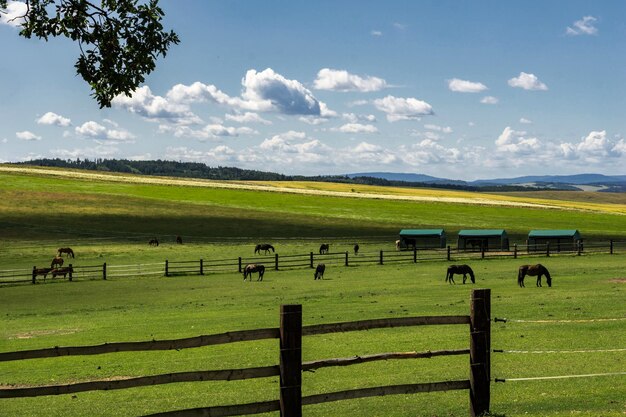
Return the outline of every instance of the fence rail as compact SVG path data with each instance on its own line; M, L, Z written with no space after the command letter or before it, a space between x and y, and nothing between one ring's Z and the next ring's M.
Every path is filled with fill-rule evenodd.
M275 338L280 340L279 365L237 369L194 371L137 377L108 381L94 381L52 386L20 388L0 388L0 398L15 398L65 394L95 390L112 390L181 382L234 380L280 376L280 400L255 403L163 412L152 416L233 415L254 414L280 410L284 417L302 417L302 406L327 402L376 396L455 390L470 390L470 415L477 416L489 411L490 339L490 289L472 290L469 316L425 316L401 318L389 318L302 326L302 305L281 305L280 328L245 330L212 335L161 341L109 343L95 346L67 347L0 353L0 361L10 361L70 355L85 355L146 350L180 349L227 343ZM344 358L325 359L302 363L302 337L330 333L397 327L442 324L470 325L470 348L464 349L418 352L394 352ZM301 397L302 371L384 360L427 358L428 357L470 354L470 378L466 380L433 382L373 387L326 393Z

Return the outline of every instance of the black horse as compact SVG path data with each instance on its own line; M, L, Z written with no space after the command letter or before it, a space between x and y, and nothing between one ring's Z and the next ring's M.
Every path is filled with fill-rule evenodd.
M325 270L325 264L322 263L317 265L316 270L314 276L314 280L321 279L323 279L323 277Z
M265 270L265 269L264 265L260 264L249 264L245 266L243 273L243 277L244 281L246 280L249 275L250 277L250 283L252 280L252 275L254 272L258 272L259 276L257 280L258 281L262 281Z
M268 254L269 250L270 251L274 253L275 251L274 247L272 245L268 244L259 244L257 245L256 246L254 252L256 254L258 253L259 255L261 250L265 251L265 254Z
M179 244L183 244L182 238L181 236L177 236L176 239L176 243Z
M152 239L147 243L151 246L159 246L159 241L155 238Z
M74 258L74 253L72 249L68 247L64 248L59 248L58 251L58 255L59 257L63 255L63 254L67 254L70 257Z
M357 255L358 255L358 252L360 248L358 244L358 243L354 245L354 254Z
M526 275L537 276L536 286L541 287L541 276L545 275L548 286L551 287L551 282L552 282L550 274L546 267L540 264L534 265L523 265L519 267L518 276L518 285L521 287L525 287L524 283L524 279Z
M329 250L329 244L324 243L323 245L322 243L319 249L319 253L322 254L327 254Z
M475 277L472 269L468 265L462 264L464 265L452 265L448 267L445 281L449 282L451 284L455 284L455 283L453 278L454 274L463 274L463 285L466 281L468 273L473 284L475 281Z

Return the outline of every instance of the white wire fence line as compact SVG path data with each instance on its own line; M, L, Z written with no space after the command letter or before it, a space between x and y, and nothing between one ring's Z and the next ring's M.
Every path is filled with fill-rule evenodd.
M577 375L571 375L549 376L528 377L510 378L495 378L493 381L497 383L500 382L531 381L546 380L569 379L576 378L589 378L596 377L615 376L619 376L626 375L626 372L611 372L609 373L581 374Z
M514 319L501 318L495 317L493 322L512 323L526 323L547 324L570 323L581 323L602 322L621 321L626 320L626 317L606 318L575 319L546 319L536 320Z
M609 348L605 349L595 349L555 350L513 350L493 349L492 352L497 353L526 354L555 354L586 353L601 353L622 352L626 352L626 348Z

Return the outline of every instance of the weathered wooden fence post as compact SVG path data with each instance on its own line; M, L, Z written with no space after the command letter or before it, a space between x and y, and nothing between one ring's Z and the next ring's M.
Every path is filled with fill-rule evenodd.
M515 242L514 247L514 259L517 259L518 255L517 254L518 252L517 245Z
M349 257L348 259L349 254L347 250L345 253L345 265L346 267L349 266Z
M490 404L490 289L474 289L471 294L470 317L470 412L471 417L480 416L489 412Z
M314 266L314 256L313 252L310 252L310 268L313 268Z
M447 261L450 261L451 259L451 247L449 244L447 247Z
M281 417L302 417L302 397L301 393L302 371L302 305L281 305L280 316L280 405Z
M71 264L69 264L69 271L68 269L69 275L69 280L70 282L73 281L73 265Z
M417 250L415 246L413 249L413 262L416 263L417 263Z
M550 255L550 244L551 243L547 242L546 247L546 256L549 257Z
M106 263L107 262L103 263L102 271L103 279L104 280L108 279L107 278L107 267Z
M169 275L169 264L167 258L165 261L165 276L168 277Z
M200 275L204 275L203 260L201 257L200 262Z
M278 270L279 268L279 256L277 252L275 255L275 270Z
M36 282L36 266L33 266L32 277L32 284L35 284Z
M383 265L384 261L383 263L383 250L380 250L379 263L381 265Z
M238 259L238 272L241 273L242 273L242 259L240 256Z
M614 246L613 245L613 241L611 238L610 243L610 254L611 254L615 253L613 251ZM579 250L579 256L580 254L580 248Z

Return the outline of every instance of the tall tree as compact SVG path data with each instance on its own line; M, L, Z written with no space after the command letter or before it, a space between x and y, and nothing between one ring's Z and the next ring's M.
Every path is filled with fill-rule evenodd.
M136 0L101 0L99 6L87 0L25 0L24 15L13 17L22 21L20 35L29 38L34 36L47 41L49 37L64 36L78 42L81 52L75 66L77 72L91 87L93 96L101 107L110 107L112 99L119 94L129 95L145 80L145 76L154 70L156 60L160 55L165 56L170 46L179 43L178 35L172 31L164 31L161 21L164 14L158 4L158 0L152 0L140 3ZM0 0L0 14L7 14L8 4L17 2L10 0Z

